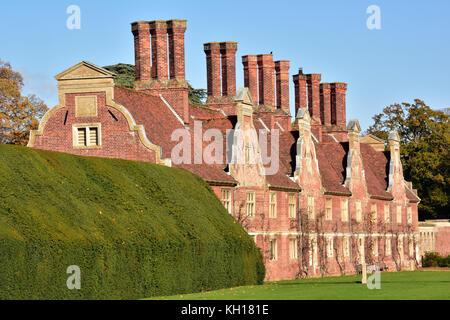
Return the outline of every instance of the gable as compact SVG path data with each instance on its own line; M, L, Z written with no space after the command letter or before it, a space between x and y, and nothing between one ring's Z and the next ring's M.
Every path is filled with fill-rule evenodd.
M360 139L360 143L369 145L373 147L376 151L384 151L385 149L385 141L373 135L369 134Z
M55 76L55 79L59 81L64 80L89 79L113 78L115 74L107 70L97 66L85 61L83 61Z

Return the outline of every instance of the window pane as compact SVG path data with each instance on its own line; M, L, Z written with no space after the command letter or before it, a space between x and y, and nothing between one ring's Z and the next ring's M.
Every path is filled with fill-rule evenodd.
M78 135L77 144L80 146L85 146L87 145L86 140L86 128L78 128Z
M90 127L92 128L89 128L89 145L92 146L97 146L98 144L98 128L94 127Z

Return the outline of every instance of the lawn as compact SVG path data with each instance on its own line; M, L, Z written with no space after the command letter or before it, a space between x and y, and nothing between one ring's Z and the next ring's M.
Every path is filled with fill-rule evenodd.
M261 286L250 286L193 294L154 298L156 300L322 300L382 300L386 299L395 300L410 300L427 299L450 300L450 271L414 271L413 272L381 273L381 289L370 290L366 285L359 283L361 276L353 275L341 277L335 277L272 282L268 282Z

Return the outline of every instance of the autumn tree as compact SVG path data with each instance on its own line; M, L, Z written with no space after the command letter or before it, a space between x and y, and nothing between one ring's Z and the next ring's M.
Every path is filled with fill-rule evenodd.
M442 111L433 110L421 100L415 100L413 104L405 103L392 105L384 108L383 112L373 117L374 122L366 132L387 141L390 130L398 130L401 137L401 156L405 179L412 182L414 187L418 189L418 194L421 199L419 207L419 219L434 218L449 218L450 192L450 130L448 114Z
M0 60L0 143L7 144L27 145L30 130L38 129L39 121L48 109L42 100L34 95L23 96L21 92L23 88L24 84L22 75L12 69L11 65Z

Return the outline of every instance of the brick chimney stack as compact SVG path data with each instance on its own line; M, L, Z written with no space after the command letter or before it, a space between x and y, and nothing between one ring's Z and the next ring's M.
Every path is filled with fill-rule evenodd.
M295 115L297 116L299 108L300 109L306 109L307 107L307 76L302 73L304 72L300 69L298 74L293 77L294 84L295 88Z
M311 117L311 118L320 123L320 88L321 74L308 74L307 76L308 96L308 104Z
M208 98L213 97L213 98L221 96L221 74L220 67L221 63L220 50L220 43L214 42L204 44L204 52L206 53L207 75L207 90Z
M346 125L346 99L347 83L331 83L331 122L341 129L345 129Z
M134 36L135 44L136 76L135 89L141 91L150 93L154 95L159 96L173 108L186 124L190 121L188 93L188 85L185 79L185 55L184 34L186 30L187 20L156 20L154 21L144 21L132 23L132 31ZM169 64L170 66L170 80L169 77Z
M167 23L168 32L169 48L169 54L170 76L171 79L185 79L185 42L184 37L186 29L187 24L187 20L168 20Z
M228 104L232 103L236 94L236 62L237 42L212 42L204 44L204 51L206 55L207 69L207 80L208 104Z
M331 88L329 83L323 83L321 84L320 85L320 100L321 120L323 125L327 126L331 126Z
M257 56L257 59L259 71L259 104L262 105L275 106L275 74L274 69L273 54L263 54Z
M158 21L151 21L150 24L151 41L152 57L152 74L153 78L159 80L164 79L168 79L168 71L167 48L167 21L156 20Z
M289 71L290 61L285 60L275 61L276 83L276 87L277 107L285 110L289 113Z
M220 44L222 67L222 96L236 97L236 62L237 42L222 42Z
M140 21L132 23L132 32L134 36L135 56L135 77L136 81L147 80L151 80L151 68L150 45L150 27L148 22L144 21Z
M247 55L242 57L242 61L244 68L244 86L248 88L252 96L253 100L257 105L258 101L258 74L257 55Z

